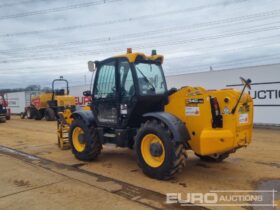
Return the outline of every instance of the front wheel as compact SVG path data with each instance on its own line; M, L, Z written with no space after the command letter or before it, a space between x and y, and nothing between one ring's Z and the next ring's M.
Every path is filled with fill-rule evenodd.
M55 113L53 109L51 108L46 108L45 111L45 117L46 121L55 121L56 119Z
M35 109L34 112L34 119L36 120L40 120L44 117L43 116L39 110Z
M69 139L72 150L72 152L78 160L87 161L95 160L101 152L102 146L101 142L99 141L95 127L93 126L88 127L82 120L74 120L70 127L69 135Z
M144 173L148 176L152 178L159 179L163 180L171 178L185 166L186 154L184 146L182 143L175 142L173 138L172 139L172 134L168 127L161 122L156 120L148 120L139 130L136 136L135 143L135 147L137 155L139 165L142 169Z

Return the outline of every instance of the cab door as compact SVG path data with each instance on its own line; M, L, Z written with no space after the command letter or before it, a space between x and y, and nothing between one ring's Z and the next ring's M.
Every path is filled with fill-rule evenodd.
M118 82L117 70L117 66L116 59L109 59L99 63L94 85L92 106L93 112L99 126L110 126L114 127L118 124L119 108L119 98L117 80Z
M136 96L133 73L132 70L130 63L125 59L121 59L121 57L118 61L118 72L119 78L120 96L120 115L119 122L120 126L118 127L126 128L128 124L134 109L136 102L137 104Z

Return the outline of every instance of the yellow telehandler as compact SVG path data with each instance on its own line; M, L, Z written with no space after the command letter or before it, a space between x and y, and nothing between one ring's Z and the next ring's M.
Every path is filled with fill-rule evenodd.
M195 154L203 160L221 161L240 148L249 145L252 139L253 117L253 101L249 94L245 93L245 89L250 87L251 80L242 79L244 86L242 92L233 89L207 90L201 87L183 87L177 90L175 89L167 90L166 80L162 68L163 56L157 55L154 49L151 56L140 53L133 53L129 48L127 53L101 61L89 62L89 71L96 72L92 91L84 91L84 96L92 96L90 110L78 110L61 115L62 120L68 120L69 141L73 153L78 160L89 161L96 159L101 152L103 144L112 143L120 147L135 148L139 165L145 174L155 179L169 179L182 169L185 165L188 150L193 150Z
M31 102L30 106L26 107L24 113L21 113L21 119L25 118L25 116L29 119L42 120L40 119L44 118L48 121L55 121L58 117L58 112L64 111L65 108L74 107L75 105L75 97L69 95L69 88L68 81L61 76L59 79L54 79L52 82L52 91L50 92L41 93L40 95L34 96L31 98ZM60 82L58 83L64 82L66 85L66 89L56 89L56 83Z

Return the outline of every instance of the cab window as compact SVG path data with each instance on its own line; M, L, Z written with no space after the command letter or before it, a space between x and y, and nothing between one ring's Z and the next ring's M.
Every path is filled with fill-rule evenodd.
M135 66L137 74L140 92L141 95L151 95L164 94L166 91L166 85L163 74L162 69L160 65L155 63L144 63L140 62L142 63L136 63Z
M110 98L116 96L116 89L115 70L115 62L111 62L103 65L100 67L97 77L98 76L96 83L96 87L94 93L94 97L97 98Z

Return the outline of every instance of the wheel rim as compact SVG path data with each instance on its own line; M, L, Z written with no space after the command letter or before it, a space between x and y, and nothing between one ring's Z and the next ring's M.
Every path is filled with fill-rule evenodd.
M84 151L85 147L85 144L80 142L81 135L85 134L84 133L83 130L79 127L75 127L77 128L74 128L72 135L72 139L74 148L79 152L80 152Z
M165 159L165 151L164 146L161 140L157 135L153 134L148 134L144 136L141 143L141 153L144 160L148 165L154 168L158 167L162 165ZM160 154L152 154L152 149L156 144L157 153L159 152L158 149L161 149Z

